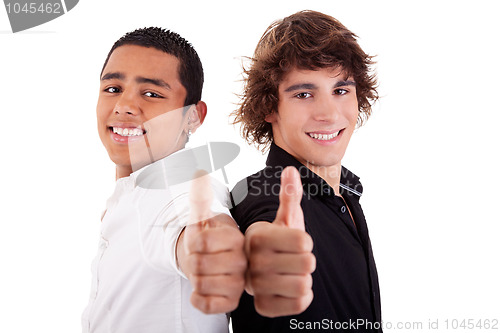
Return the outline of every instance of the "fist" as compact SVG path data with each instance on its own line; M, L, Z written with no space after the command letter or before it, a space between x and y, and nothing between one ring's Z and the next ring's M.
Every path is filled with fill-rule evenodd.
M298 314L304 311L310 304L313 298L311 273L315 270L316 260L312 253L313 245L312 238L305 232L304 217L300 204L302 197L302 186L298 172L294 167L287 167L281 174L280 203L274 223L262 222L256 222L249 227L245 236L245 249L249 262L246 283L246 291L254 296L254 303L257 313L267 317L274 317Z
M190 192L191 211L189 224L184 230L177 245L178 258L181 269L188 278L193 288L191 299L192 305L201 311L208 314L230 312L238 306L239 300L244 289L247 261L244 251L244 237L231 217L225 214L214 215L210 209L213 195L209 177L206 173L203 175L197 174Z

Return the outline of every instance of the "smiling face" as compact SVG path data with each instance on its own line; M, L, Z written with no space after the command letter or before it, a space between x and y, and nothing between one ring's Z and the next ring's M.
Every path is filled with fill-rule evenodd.
M133 45L124 45L115 49L102 73L97 108L97 116L99 136L111 159L117 166L117 178L127 176L132 172L150 163L166 156L184 147L186 140L186 133L189 125L183 109L185 99L187 93L180 81L178 73L179 61L176 57L156 49Z
M301 70L295 69L289 72L279 84L279 96L278 111L265 118L272 124L274 142L293 156L300 162L322 176L322 172L316 171L331 168L340 169L341 162L352 134L356 126L358 114L358 105L356 93L356 84L351 77L345 77L340 68L332 69L327 68L318 70Z

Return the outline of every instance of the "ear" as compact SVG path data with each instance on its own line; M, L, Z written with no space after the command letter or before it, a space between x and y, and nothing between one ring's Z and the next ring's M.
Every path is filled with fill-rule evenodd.
M265 119L265 121L272 124L272 123L276 122L277 118L277 113L278 112L274 111L270 114L266 115L264 119Z
M207 107L205 102L201 101L199 101L195 106L190 108L188 111L188 120L189 118L188 127L193 134L199 126L200 127L204 121L205 118L207 113Z

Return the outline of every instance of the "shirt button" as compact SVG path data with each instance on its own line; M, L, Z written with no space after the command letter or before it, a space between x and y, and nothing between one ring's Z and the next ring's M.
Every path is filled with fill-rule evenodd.
M344 214L345 213L347 209L346 206L342 206L340 210L342 214L343 213Z

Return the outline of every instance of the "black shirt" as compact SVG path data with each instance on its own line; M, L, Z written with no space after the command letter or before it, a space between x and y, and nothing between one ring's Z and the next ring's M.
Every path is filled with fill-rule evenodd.
M377 273L364 214L359 203L362 187L358 177L343 167L340 184L340 196L336 196L333 189L320 177L299 162L295 158L279 147L272 143L265 169L239 182L231 192L234 207L231 211L243 234L252 223L259 221L273 222L279 205L280 174L286 166L295 166L300 172L304 192L301 204L304 214L305 228L314 241L313 253L316 258L316 269L312 274L314 299L308 308L300 315L274 318L262 317L255 311L253 297L244 292L237 309L231 313L234 333L251 332L284 332L310 329L316 331L377 332L382 332L380 325L381 319L380 294ZM346 202L354 219L354 223L346 206Z

